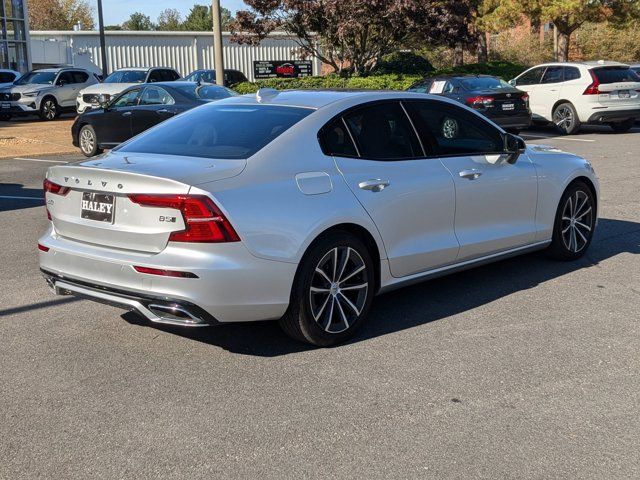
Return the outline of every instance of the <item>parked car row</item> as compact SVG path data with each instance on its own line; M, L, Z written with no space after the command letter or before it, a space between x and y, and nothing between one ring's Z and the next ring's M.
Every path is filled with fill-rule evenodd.
M423 92L442 95L460 102L482 113L507 130L517 132L532 123L553 124L564 134L576 134L583 125L607 125L617 132L627 132L640 117L640 66L608 61L587 61L566 63L550 63L532 67L508 83L497 78L485 75L445 76L426 79L410 87L410 91Z
M181 79L181 74L174 69L165 67L139 68L124 68L115 71L102 81L99 76L87 70L73 67L60 67L34 70L22 76L17 72L9 70L0 70L0 119L6 120L14 116L37 115L43 120L53 120L63 113L75 111L80 114L85 112L89 108L95 108L113 98L132 86L148 83L169 82ZM215 83L215 70L195 70L185 80L201 83ZM241 71L226 68L224 77L226 87L247 80Z

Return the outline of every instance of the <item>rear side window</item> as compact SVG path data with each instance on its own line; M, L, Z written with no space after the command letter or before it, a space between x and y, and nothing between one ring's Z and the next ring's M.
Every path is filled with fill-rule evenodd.
M547 68L542 78L541 84L559 83L564 81L564 67L556 66L552 66Z
M320 132L320 141L323 152L327 155L343 157L357 157L358 153L354 145L351 137L345 126L343 119L340 117L327 124Z
M148 81L149 83L158 82L160 82L164 80L161 70L154 70L149 74Z
M428 101L413 101L405 103L412 117L414 124L420 135L422 143L428 156L454 156L461 155L495 153L503 151L503 141L501 132L472 113L454 105L442 102Z
M418 158L424 156L419 141L408 118L398 102L385 102L363 107L351 112L344 116L345 121L355 141L361 157L376 160L396 160Z
M602 68L598 68L591 70L601 84L606 84L622 82L640 82L640 76L630 68L626 67L606 67Z
M292 126L313 112L314 109L266 105L226 105L210 104L192 110L166 121L117 148L118 151L133 153L148 153L221 159L237 159L248 158L260 150Z
M576 80L581 78L581 75L579 69L575 67L564 67L564 81Z
M0 72L0 83L9 83L14 81L16 77L13 73L9 72Z
M516 84L519 85L530 85L539 84L545 71L546 67L539 67L531 70L527 72L517 79Z

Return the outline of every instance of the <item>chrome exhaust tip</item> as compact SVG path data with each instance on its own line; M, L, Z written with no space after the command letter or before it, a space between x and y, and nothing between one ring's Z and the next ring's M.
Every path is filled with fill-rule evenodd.
M145 307L158 318L149 318L152 322L172 325L196 327L203 326L209 326L209 323L200 317L192 313L184 306L177 304L157 304L153 303Z

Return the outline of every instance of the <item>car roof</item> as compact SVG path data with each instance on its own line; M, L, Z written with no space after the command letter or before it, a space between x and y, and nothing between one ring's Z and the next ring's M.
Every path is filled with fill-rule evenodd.
M569 62L551 62L538 65L534 67L563 66L584 66L588 68L602 67L611 66L628 67L628 64L615 61L601 60L591 61Z
M328 89L316 90L284 90L280 91L272 89L264 88L253 94L249 94L232 97L222 100L220 102L249 105L275 105L319 109L339 101L357 98L367 101L390 99L396 99L402 97L412 97L418 95L423 99L426 94L417 94L412 92L380 90L332 90ZM432 98L436 96L427 95Z
M436 80L459 79L482 78L497 78L496 76L485 74L444 74L442 75L438 75L430 77L426 77L420 81Z

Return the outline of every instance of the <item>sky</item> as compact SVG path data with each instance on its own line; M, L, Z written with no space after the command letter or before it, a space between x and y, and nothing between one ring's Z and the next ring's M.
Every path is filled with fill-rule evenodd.
M167 8L174 8L180 11L184 18L194 4L210 5L210 0L102 0L104 17L106 25L120 24L128 19L131 14L137 11L149 16L153 22L156 22L159 13ZM246 7L242 0L221 0L221 6L227 8L233 12ZM97 9L97 3L93 0L89 2Z

